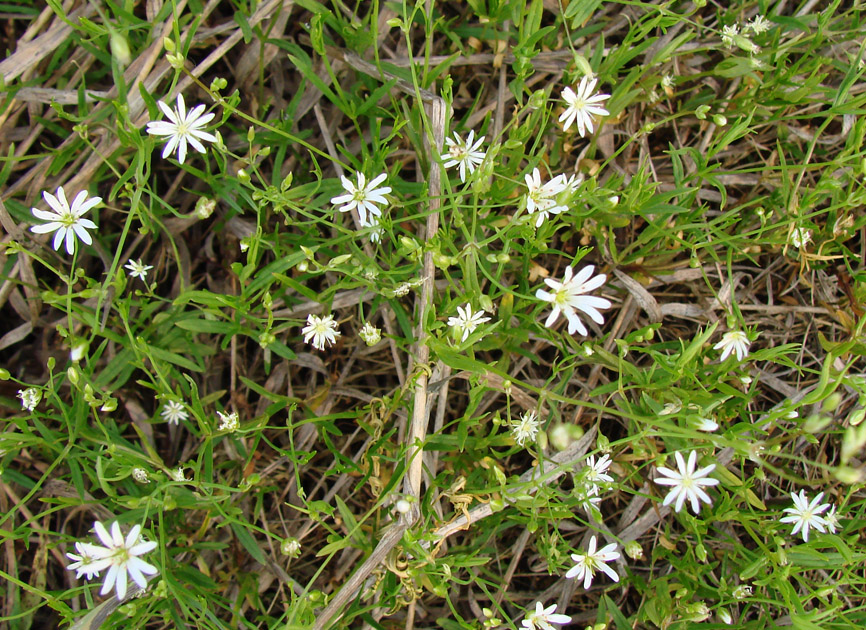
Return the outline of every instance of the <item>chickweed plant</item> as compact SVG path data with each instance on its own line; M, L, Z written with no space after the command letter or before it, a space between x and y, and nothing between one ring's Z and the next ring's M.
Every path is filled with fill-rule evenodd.
M0 312L0 515L2 628L176 628L281 630L339 628L525 629L866 628L866 468L866 270L866 61L863 3L832 1L634 3L599 0L336 1L223 0L9 1L2 68Z

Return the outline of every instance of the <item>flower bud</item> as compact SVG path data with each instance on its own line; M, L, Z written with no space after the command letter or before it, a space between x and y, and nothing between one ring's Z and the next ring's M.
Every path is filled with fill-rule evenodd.
M280 547L281 554L294 558L296 558L300 555L301 547L300 541L294 537L289 537L283 541Z
M216 206L216 200L205 197L201 197L196 201L195 210L195 214L198 219L204 220L210 217L213 213Z
M127 39L121 32L111 30L110 39L109 41L111 53L121 68L125 68L131 61L131 55L129 45Z
M626 543L624 550L627 556L633 560L640 560L644 558L644 554L643 550L641 546L635 539Z

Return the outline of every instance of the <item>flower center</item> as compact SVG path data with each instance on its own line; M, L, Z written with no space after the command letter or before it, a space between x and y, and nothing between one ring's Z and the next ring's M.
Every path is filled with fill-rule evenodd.
M457 161L461 161L465 159L467 155L467 149L462 146L457 145L451 147L449 151L450 156Z
M117 548L115 554L116 564L123 566L129 562L130 558L129 550L125 546Z
M65 228L70 228L77 224L79 217L70 210L64 210L60 216L59 221Z
M569 291L564 286L556 290L554 294L554 302L556 306L562 307L567 306L569 299Z

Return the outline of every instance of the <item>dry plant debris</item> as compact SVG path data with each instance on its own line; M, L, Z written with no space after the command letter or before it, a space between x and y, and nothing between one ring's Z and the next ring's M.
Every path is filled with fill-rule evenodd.
M604 1L491 0L348 3L317 0L128 0L112 2L12 0L4 5L0 170L0 537L4 583L1 622L8 628L358 628L685 629L705 623L749 629L866 627L864 520L866 221L864 7L858 2L629 3Z

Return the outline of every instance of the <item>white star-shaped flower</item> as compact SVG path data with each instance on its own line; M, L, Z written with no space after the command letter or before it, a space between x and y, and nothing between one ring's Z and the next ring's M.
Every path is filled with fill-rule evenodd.
M613 483L614 480L607 472L612 462L609 455L605 454L597 459L594 455L588 457L586 462L585 480L591 484L590 492L598 494L598 484L603 483Z
M733 330L724 334L721 340L713 346L714 349L723 350L719 361L724 361L734 351L738 360L741 361L748 355L750 343L751 343L746 333L738 330Z
M102 197L88 198L86 191L81 191L76 195L70 207L65 192L62 186L56 189L56 196L44 191L42 196L52 211L46 211L35 208L30 209L35 217L49 222L31 227L32 232L42 234L54 232L53 247L56 251L65 239L66 250L69 255L73 255L76 237L87 245L92 244L92 238L86 229L96 229L96 225L88 219L83 218L84 214L102 202Z
M383 173L375 177L367 184L365 174L357 172L357 186L346 177L341 175L341 183L347 194L334 197L330 200L333 205L343 204L337 209L341 212L348 212L357 207L361 225L370 225L367 219L367 213L377 216L381 216L382 210L377 204L388 204L387 200L384 195L390 193L392 189L387 186L376 188L387 179L387 174Z
M674 511L680 511L686 499L690 500L692 508L695 514L699 513L701 500L711 505L712 499L702 488L719 484L717 479L709 478L708 474L715 469L715 463L696 471L697 451L690 451L687 465L680 451L675 453L678 470L674 471L665 467L658 467L658 472L665 477L654 479L655 483L672 487L663 501L663 507L674 503Z
M525 175L525 180L528 190L526 198L527 213L532 214L538 213L535 224L537 228L552 214L559 214L568 210L567 206L558 203L556 198L562 193L572 188L571 180L561 174L556 176L548 182L542 184L539 169L534 168L532 173Z
M616 551L617 545L612 543L596 551L597 539L594 534L590 540L589 546L585 554L571 554L571 558L576 564L564 576L569 579L575 578L579 581L583 580L585 589L589 589L596 570L600 570L610 577L613 581L618 582L619 577L615 570L606 564L620 558L620 553Z
M333 345L341 334L339 330L332 314L321 317L313 314L309 314L307 320L307 325L301 330L304 337L304 342L309 343L312 339L312 346L321 351L325 350L326 345Z
M161 415L168 423L178 425L180 420L188 420L188 413L185 409L182 403L174 400L169 400L164 405L160 415Z
M445 160L444 165L447 168L458 166L461 182L465 183L466 179L466 170L471 175L477 166L481 164L486 156L486 152L479 150L486 136L482 136L474 141L474 130L470 130L465 142L455 131L454 140L446 137L445 142L448 148L448 152L441 155L441 159Z
M601 274L591 277L595 269L593 265L585 266L575 277L572 266L567 268L561 282L547 278L543 281L554 291L550 292L542 289L536 290L536 297L541 300L550 302L554 308L543 325L550 328L562 312L569 322L568 329L569 335L578 332L583 335L587 335L588 331L578 315L578 311L583 312L600 325L605 322L599 309L606 309L611 307L611 302L607 299L586 294L602 286L606 280L606 274Z
M831 507L829 503L821 504L824 494L820 493L810 502L804 490L800 490L799 494L791 493L794 504L794 507L783 509L790 515L780 518L781 523L795 523L791 534L795 535L800 531L804 541L808 541L809 529L813 528L823 533L828 524L825 518L820 515Z
M449 318L447 324L454 328L455 335L462 335L461 342L466 341L469 335L475 331L480 324L490 321L490 317L484 317L485 312L482 308L480 311L473 313L471 305L467 303L464 307L457 307L458 316Z
M133 278L139 278L145 282L148 271L154 267L152 266L142 264L144 263L140 260L135 261L130 258L128 262L124 267L129 271L129 276Z
M108 569L100 594L105 595L115 588L118 600L124 600L127 590L127 574L142 588L146 588L147 582L145 575L155 575L159 570L139 557L157 548L157 543L143 541L140 536L141 526L137 524L133 526L124 540L118 522L112 524L110 534L101 522L95 521L94 528L103 546L87 543L75 546L81 556L67 569L79 571L79 576L83 573L91 577L104 569ZM72 559L77 559L71 554L66 554Z
M528 441L533 443L539 431L540 422L535 411L530 411L522 413L518 420L511 422L511 432L515 441L519 446L524 447Z
M88 550L88 546L92 547L92 544L87 543L75 542L75 548L78 554L66 553L67 557L74 562L68 565L66 569L76 571L76 577L80 579L83 575L88 580L98 576L100 570L95 566L94 558L89 555Z
M545 608L541 602L535 602L535 611L527 614L520 623L524 630L558 630L550 624L565 624L571 622L571 616L555 613L557 605L553 604Z
M608 116L609 112L601 104L611 96L606 94L593 94L598 80L584 75L579 84L576 92L569 87L564 88L561 95L568 105L559 118L559 122L563 122L563 130L567 131L572 124L576 122L579 135L584 138L587 132L593 133L594 129L593 124L594 116Z
M191 145L198 152L203 154L207 151L201 141L216 142L217 138L212 134L201 129L214 118L215 114L211 113L204 114L205 105L201 104L187 112L182 94L178 94L176 111L172 109L162 101L158 101L157 105L169 121L153 121L148 123L146 130L151 135L168 137L161 156L166 159L176 148L178 162L183 164L187 153L187 144Z

